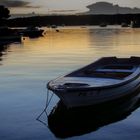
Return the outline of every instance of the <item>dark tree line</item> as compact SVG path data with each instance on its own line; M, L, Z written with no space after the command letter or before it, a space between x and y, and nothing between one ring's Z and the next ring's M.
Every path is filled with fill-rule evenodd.
M9 9L5 7L2 5L0 5L0 19L6 19L10 17L10 13Z
M130 24L131 21L139 21L140 19L140 14L117 14L115 15L68 15L63 16L59 15L55 16L43 16L29 17L23 18L9 19L8 22L8 26L27 26L38 26L55 25L89 25L98 25L102 23L106 23L110 25L125 23Z
M130 24L131 21L136 21L140 22L140 14L124 14L106 15L57 15L47 16L43 16L29 17L25 18L7 19L10 17L10 13L9 9L2 5L0 5L0 26L2 26L4 25L17 27L17 26L21 27L22 26L38 26L55 25L98 25L102 23L106 23L111 25L125 23Z
M9 9L2 5L0 5L0 26L2 26L6 24L6 20L10 17L10 13Z

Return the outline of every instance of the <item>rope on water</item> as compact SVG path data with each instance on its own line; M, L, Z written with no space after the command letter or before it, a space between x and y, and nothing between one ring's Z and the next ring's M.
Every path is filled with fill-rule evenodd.
M40 120L42 119L40 119L43 114L45 113L48 118L48 113L47 112L48 106L49 106L52 99L54 95L54 94L53 92L50 97L50 93L49 90L47 90L47 94L46 103L45 107L41 113L36 119L37 120L44 124L45 125L47 124L42 121Z

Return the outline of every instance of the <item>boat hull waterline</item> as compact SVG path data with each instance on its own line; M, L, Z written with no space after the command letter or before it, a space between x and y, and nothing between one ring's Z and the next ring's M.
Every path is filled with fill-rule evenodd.
M128 96L132 94L136 90L140 87L140 68L139 64L140 62L140 58L138 57L125 58L105 57L85 67L66 75L58 78L49 82L47 85L48 89L54 92L62 101L68 108L86 106L103 103L123 98ZM88 70L92 68L92 70L94 70L94 74L94 75L85 75L79 74L86 70ZM99 70L101 72L109 72L109 75L108 73L103 76L99 74ZM115 71L115 74L120 74L119 77L115 75L114 74ZM112 74L113 72L113 76L111 75L110 77L110 73ZM98 76L97 73L95 74L95 73L96 72L98 72ZM114 61L112 60L110 59L114 59ZM117 66L118 68L115 67ZM76 74L78 73L79 75ZM126 76L121 76L124 75Z

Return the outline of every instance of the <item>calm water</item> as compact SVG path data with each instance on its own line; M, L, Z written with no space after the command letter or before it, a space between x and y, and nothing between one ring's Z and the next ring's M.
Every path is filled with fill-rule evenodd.
M47 34L43 37L35 39L30 39L26 38L22 44L12 44L6 47L0 56L0 140L43 140L47 139L50 140L54 140L58 139L54 135L46 126L36 120L36 118L41 112L45 106L46 96L46 83L50 80L56 77L69 72L94 61L99 58L105 56L116 56L121 57L140 56L140 29L135 29L115 27L100 28L96 27L63 27L65 28L60 28L60 32L56 32L52 29L47 29ZM80 136L74 136L67 139L74 140L118 140L122 140L126 139L133 140L138 140L140 136L140 110L139 108L132 113L133 114L127 116L127 118L117 122L101 127L95 131L91 131L80 134ZM50 108L54 106L58 101L58 97L54 97L50 106ZM47 122L45 115L41 118Z

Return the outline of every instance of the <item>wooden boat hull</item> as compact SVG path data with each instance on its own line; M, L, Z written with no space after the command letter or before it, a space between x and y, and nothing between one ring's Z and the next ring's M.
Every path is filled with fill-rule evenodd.
M137 90L140 86L140 78L139 76L136 80L121 86L117 87L103 89L99 89L83 91L58 91L54 91L54 92L63 102L68 108L76 107L87 106L111 101L116 100L127 97L127 96L131 96L131 92L132 93Z
M140 58L136 57L132 57L127 59L108 58L104 58L83 68L82 68L67 75L58 78L49 82L47 86L49 90L52 90L62 101L68 108L86 106L94 105L117 100L124 98L128 96L134 96L134 92L140 87L140 69L139 65L140 61ZM88 69L92 69L92 72L84 74L85 70L90 70ZM110 63L109 66L106 62ZM122 65L120 67L118 63ZM89 75L90 73L90 77L88 77Z

